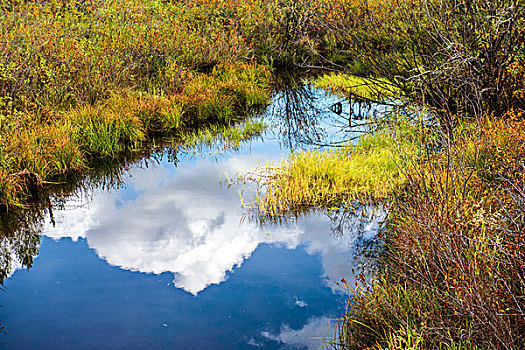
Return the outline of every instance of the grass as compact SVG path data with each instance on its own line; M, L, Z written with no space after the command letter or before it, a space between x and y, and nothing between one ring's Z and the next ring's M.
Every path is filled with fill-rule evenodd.
M184 133L178 138L178 142L182 144L185 147L199 147L203 145L210 147L215 146L220 147L224 149L229 148L238 148L242 143L255 137L261 134L267 129L267 125L262 120L250 119L241 123L233 125L215 125Z
M364 201L387 199L407 181L406 177L400 169L400 164L407 165L418 151L418 145L415 136L415 128L406 125L391 129L385 129L372 135L365 136L358 144L330 150L315 149L294 154L275 166L268 166L256 179L259 185L258 195L253 204L257 209L260 216L274 217L309 208L335 206L348 199Z
M396 97L399 98L399 91L395 86L384 79L380 78L376 79L341 73L331 73L329 74L322 75L313 80L313 85L316 87L328 90L335 94L354 97L358 99L362 99L375 100L379 101L388 98Z
M84 104L46 115L37 116L20 113L2 119L0 150L2 185L0 189L0 204L9 206L22 203L28 194L12 174L24 169L39 175L43 181L48 181L61 174L71 174L84 169L92 162L100 158L118 158L123 153L135 151L159 138L170 137L181 142L195 130L208 130L210 137L223 132L226 139L235 144L261 131L263 127L261 123L253 122L245 124L241 127L235 127L253 108L269 102L269 73L264 67L248 64L216 66L209 74L196 73L180 92L165 96L161 96L138 92L113 92L103 101L93 104Z
M478 125L466 124L456 130L454 142L449 140L444 150L439 154L429 153L408 171L409 177L405 187L398 191L383 237L384 249L379 272L368 281L362 280L361 286L356 292L355 303L346 316L341 329L340 349L376 348L403 349L412 348L416 338L420 348L449 349L521 348L524 343L525 252L523 246L524 219L523 163L525 139L523 135L525 124L520 114L510 111L507 115L488 119L480 130Z
M135 150L159 138L186 133L210 124L233 125L254 106L267 103L269 92L269 69L264 67L265 61L275 67L304 61L308 50L315 41L316 50L324 50L326 30L314 26L315 14L331 10L323 6L329 1L295 3L279 0L266 1L212 0L165 2L154 0L53 1L0 1L0 171L0 207L24 203L26 194L12 175L26 168L46 181L56 176L81 171L98 158L118 158L119 154Z
M56 176L81 171L98 158L118 157L119 153L132 151L162 137L198 129L208 123L231 124L253 106L268 103L269 69L262 66L278 67L322 61L322 54L338 50L340 41L335 39L329 25L335 25L342 19L349 2L265 0L209 0L165 2L154 0L140 1L136 0L56 1L0 1L0 143L2 178L0 206L24 203L25 193L12 175L26 168L46 181ZM319 26L319 17L324 18L326 26Z

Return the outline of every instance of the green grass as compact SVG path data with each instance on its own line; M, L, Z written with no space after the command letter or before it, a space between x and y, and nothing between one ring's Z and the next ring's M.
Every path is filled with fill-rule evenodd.
M139 143L145 140L145 135L140 120L132 114L125 114L115 113L110 108L105 108L102 106L87 106L74 111L68 115L74 126L76 139L88 155L93 156L98 155L104 157L114 157L122 151L126 146L137 147Z
M250 119L241 123L233 125L213 125L196 130L183 133L177 140L185 147L196 147L198 148L204 145L208 147L215 146L219 146L224 149L227 148L237 148L244 142L252 139L261 134L267 129L267 125L262 120L256 120Z
M274 217L309 208L334 206L350 198L363 201L387 199L406 182L406 178L401 169L409 163L418 150L418 145L413 136L414 127L403 126L396 129L396 132L387 129L365 137L355 146L350 145L341 148L326 150L315 149L293 154L287 159L274 166L268 166L257 178L259 193L253 204L262 216Z
M362 98L374 100L380 100L395 97L400 97L398 89L396 88L386 80L380 78L376 79L341 73L330 73L318 77L313 80L313 85L316 87L325 89L342 96L353 96L356 98Z

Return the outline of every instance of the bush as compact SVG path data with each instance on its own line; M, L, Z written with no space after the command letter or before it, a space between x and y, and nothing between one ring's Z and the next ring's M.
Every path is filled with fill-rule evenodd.
M412 102L416 101L423 105L432 107L442 126L450 131L462 118L477 118L479 122L488 114L495 113L500 115L512 107L523 110L525 106L524 93L525 81L520 67L524 64L525 36L525 3L521 0L488 1L484 0L437 1L431 0L408 0L376 1L358 0L348 5L348 15L350 19L334 25L333 32L364 70L374 78L382 78L393 83Z
M523 233L525 229L525 168L523 163L525 147L525 124L519 115L510 112L506 117L487 123L479 133L470 133L464 129L462 134L457 134L455 143L449 145L443 154L422 159L419 166L410 171L406 187L399 192L384 235L385 250L382 256L382 273L369 285L365 283L356 298L356 303L345 320L342 332L345 348L359 348L376 344L387 346L392 339L409 330L416 334L424 348L438 348L440 343L444 348L498 348L517 349L525 346L525 250Z

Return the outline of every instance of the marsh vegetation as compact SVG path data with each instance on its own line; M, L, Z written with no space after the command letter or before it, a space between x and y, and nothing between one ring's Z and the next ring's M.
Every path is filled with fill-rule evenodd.
M232 147L265 129L264 122L253 120L241 123L259 107L268 104L279 70L287 66L329 74L302 80L331 91L341 100L333 105L333 116L347 125L352 118L341 119L342 103L386 106L376 110L364 137L328 139L317 129L316 113L295 113L303 85L291 85L278 96L285 104L283 123L278 126L295 153L258 172L259 194L249 205L259 216L272 219L306 211L355 203L361 208L380 202L387 214L373 250L378 263L358 279L347 314L340 320L340 330L330 344L337 348L410 349L481 349L490 348L519 349L525 345L525 161L525 3L521 0L484 1L480 0L322 0L104 1L0 1L0 206L14 215L16 227L24 227L34 221L18 208L35 201L35 192L43 193L57 182L74 182L74 178L111 159L138 159L160 145L192 147L202 141L210 143L218 137ZM33 257L37 252L35 237L21 233L18 242L11 225L2 223L2 233L13 247L24 245Z

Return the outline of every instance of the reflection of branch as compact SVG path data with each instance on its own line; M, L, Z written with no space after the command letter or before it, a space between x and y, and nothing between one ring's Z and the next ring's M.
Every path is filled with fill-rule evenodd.
M32 266L33 260L38 254L40 242L40 238L41 224L45 216L45 212L46 204L44 202L35 204L33 209L14 208L6 212L0 214L0 284L12 273L16 262L26 267Z
M346 202L338 208L327 213L327 215L332 222L332 233L339 237L343 236L350 237L353 244L354 252L354 266L360 266L363 270L362 272L369 273L378 266L378 259L382 252L383 242L379 234L384 228L383 220L385 219L386 213L382 204L362 204L355 202L350 205Z
M285 88L279 92L274 100L273 111L273 116L276 120L281 134L286 138L288 146L293 149L299 144L308 144L319 141L325 137L324 130L319 127L319 121L317 117L320 113L316 105L315 96L307 86L302 85L299 87Z
M326 214L330 219L332 223L332 233L339 235L346 235L354 233L358 235L364 235L368 230L365 229L367 225L372 227L374 222L377 222L383 218L384 214L382 206L378 204L364 204L357 202L344 202L338 207L327 212Z
M267 116L276 126L281 138L289 148L318 146L323 147L337 147L356 140L361 134L373 131L374 122L353 124L350 122L354 119L359 120L372 117L375 119L379 107L393 107L398 105L385 101L376 101L370 98L363 98L353 103L348 98L338 99L328 94L323 90L298 82L292 78L283 78L278 85L279 92L274 96L274 103L271 110L267 112ZM365 107L357 116L353 114L356 105ZM350 107L350 114L343 112L343 105ZM331 107L335 105L339 107L335 113Z

